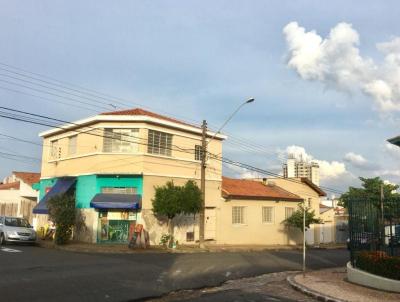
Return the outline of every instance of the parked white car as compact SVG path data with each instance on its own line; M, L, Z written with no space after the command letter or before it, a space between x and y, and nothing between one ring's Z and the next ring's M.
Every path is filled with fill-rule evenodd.
M9 242L19 242L30 243L35 244L37 236L33 228L26 219L22 218L6 216L0 216L0 246Z

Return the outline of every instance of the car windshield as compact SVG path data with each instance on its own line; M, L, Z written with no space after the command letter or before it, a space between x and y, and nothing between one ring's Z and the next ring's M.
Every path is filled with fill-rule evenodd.
M9 217L5 217L5 224L6 226L21 227L30 227L30 225L26 219L20 218Z

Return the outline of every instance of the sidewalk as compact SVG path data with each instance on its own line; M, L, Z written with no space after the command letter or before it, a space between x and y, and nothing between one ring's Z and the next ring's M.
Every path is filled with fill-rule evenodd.
M322 270L306 273L305 277L303 277L303 273L288 277L288 281L293 287L322 301L341 301L362 302L366 301L375 302L382 302L380 301L391 302L400 301L400 294L386 292L368 288L350 283L346 279L346 270L345 266L340 268Z
M184 245L180 246L175 249L169 249L159 246L151 246L146 249L130 249L127 244L96 244L77 242L69 242L68 244L59 246L55 245L52 241L44 240L38 240L38 246L45 248L51 248L68 251L90 253L115 253L119 254L140 253L199 253L210 252L214 253L221 252L248 252L272 250L302 250L301 246L272 245L268 246L262 245L224 245L208 244L204 249L200 249L197 245ZM324 249L342 248L342 245L329 245L331 246L317 247Z

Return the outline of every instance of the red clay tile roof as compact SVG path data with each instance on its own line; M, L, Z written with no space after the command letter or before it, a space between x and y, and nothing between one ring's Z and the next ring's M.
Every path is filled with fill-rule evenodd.
M301 197L295 194L291 193L276 185L266 185L261 182L257 181L237 179L222 177L222 194L224 197L244 199L276 200L300 201L304 200Z
M143 116L147 116L160 119L171 122L177 123L188 126L199 128L200 127L196 126L180 121L176 119L155 113L139 108L133 108L135 109L130 109L118 111L116 111L101 113L101 115L124 115Z
M13 171L13 173L14 175L25 183L32 185L40 181L40 173L26 172L19 172Z
M19 181L17 182L8 183L4 184L0 184L0 190L9 190L13 189L15 190L19 190L20 186L20 182Z

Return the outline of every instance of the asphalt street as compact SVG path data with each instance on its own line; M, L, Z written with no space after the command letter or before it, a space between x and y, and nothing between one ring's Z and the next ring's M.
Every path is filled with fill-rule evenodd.
M126 254L91 254L70 252L29 246L20 246L8 245L0 249L0 301L9 301L143 301L148 298L155 297L177 290L217 286L227 280L255 276L267 273L300 270L302 257L301 251L286 250L282 251L198 253L182 254L148 253ZM349 256L347 251L342 249L322 250L308 250L307 264L310 269L315 269L342 266L348 261Z

